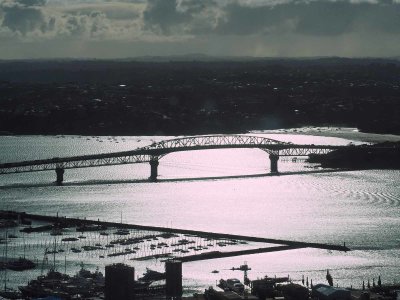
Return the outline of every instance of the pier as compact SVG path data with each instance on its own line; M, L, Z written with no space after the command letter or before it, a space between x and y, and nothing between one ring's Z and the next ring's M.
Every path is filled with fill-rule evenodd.
M149 255L149 250L157 250L155 245L147 245L146 255L150 258L155 257L170 259L177 258L183 262L222 258L227 257L282 251L304 248L312 248L337 251L350 251L350 249L344 245L335 245L324 243L318 243L249 236L235 234L219 233L185 229L150 226L93 220L42 215L16 212L0 211L0 216L17 220L23 220L38 221L53 224L53 227L62 228L76 227L78 231L96 232L104 231L106 227L115 231L117 228L120 235L129 234L129 230L136 231L130 239L128 235L120 236L115 240L115 245L119 244L124 245L128 243L126 241L131 240L130 245L136 245L145 240L151 240L155 237L171 236L175 236L178 242L171 242L170 246L178 248L169 253L156 253ZM239 250L230 249L225 251L220 250L222 246L242 246ZM111 256L127 255L132 252L126 252L124 247L120 254L116 249ZM35 232L35 228L26 227L25 232ZM188 248L198 250L202 251L195 253L188 251ZM148 258L136 255L134 258L140 260ZM210 247L204 247L205 243L208 243ZM99 246L98 250L106 250ZM46 230L51 231L47 225ZM42 226L37 230L41 229L46 226ZM193 238L191 242L189 237ZM138 235L137 232L143 233ZM252 245L245 245L248 243ZM210 251L203 251L207 249Z

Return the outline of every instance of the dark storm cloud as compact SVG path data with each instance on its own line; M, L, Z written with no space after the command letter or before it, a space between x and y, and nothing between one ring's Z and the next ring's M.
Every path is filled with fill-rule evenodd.
M336 35L345 33L352 30L353 23L357 14L361 12L361 7L366 4L352 4L348 2L312 2L314 3L300 5L299 10L291 12L292 16L298 19L299 21L297 25L296 31L300 33L315 35ZM369 6L372 4L367 4L365 5Z
M48 5L49 2L44 0L0 0L0 33L8 32L7 37L12 37L20 39L29 38L29 40L54 39L61 39L74 37L81 38L99 38L106 35L110 31L110 35L115 33L112 29L105 14L93 9L72 10L69 12L65 10L61 10L56 7Z
M185 33L195 34L198 33L211 33L214 26L216 14L220 8L217 0L204 0L200 1L196 0L149 0L147 7L143 14L143 21L146 29L150 29L158 33L169 35L176 33L180 34Z
M216 33L224 35L225 34L231 34L244 35L264 33L269 30L270 26L278 25L285 20L286 13L280 9L276 9L275 7L267 6L258 7L244 6L240 5L237 3L233 3L225 7L224 11L226 15L225 19L219 25L215 30Z
M144 13L144 21L147 27L165 34L173 34L174 30L178 32L228 35L232 34L239 35L264 34L279 31L289 31L301 34L320 36L333 36L351 32L363 26L370 29L387 32L398 32L400 28L400 4L392 1L382 1L377 3L369 2L361 2L355 3L343 0L333 1L292 1L272 4L268 1L263 2L259 1L258 5L251 5L251 1L244 2L234 1L201 1L185 0L181 1L169 0L149 0L147 9ZM218 22L210 25L210 20L218 18ZM199 22L200 18L204 22ZM197 27L201 25L201 30Z
M28 32L36 30L47 30L54 23L52 22L48 23L44 15L39 7L36 7L42 5L46 2L35 0L30 1L24 0L17 0L19 1L2 3L0 9L3 15L2 26L7 28L14 32L18 32L24 35Z
M190 22L191 17L187 14L177 10L177 5L175 0L149 0L147 8L143 15L144 22L147 29L158 31L164 34L170 34L172 29L177 25L181 25Z
M379 31L394 34L400 33L400 2L394 3L386 2L383 4L374 6L370 5L370 6L365 5L363 9L357 17L356 23L361 26L368 30L373 31Z
M96 26L101 26L100 22L105 22L110 29L116 26L112 21L139 21L144 30L159 36L170 36L183 34L196 36L221 35L258 35L262 36L277 33L290 33L315 36L334 36L359 31L370 31L388 33L398 33L400 29L400 3L393 2L388 0L375 3L362 1L352 2L347 0L327 1L283 1L207 0L149 0L145 2L141 0L131 1L81 1L76 0L73 5L64 4L62 12L57 16L60 21L63 17L66 21L61 24L66 26L65 30L72 29L71 34L78 34L87 31L84 26L96 19ZM43 31L54 29L55 17L51 12L44 10L51 1L41 0L0 0L0 11L3 15L2 26L14 31L24 34L39 29ZM146 5L145 10L127 9L126 5L140 3ZM101 12L104 16L100 19L93 12Z
M200 52L212 55L305 56L319 55L370 56L398 55L400 51L400 0L0 0L0 57L6 51L12 55L22 49L20 43L27 42L32 43L30 49L40 49L42 54L56 52L61 56L72 53L76 56L102 56L169 55Z
M372 3L351 3L342 1L338 2L316 2L304 5L296 12L299 22L296 31L300 33L315 35L336 35L348 33L353 31L368 30L387 32L399 32L400 28L400 4L385 2L376 4Z

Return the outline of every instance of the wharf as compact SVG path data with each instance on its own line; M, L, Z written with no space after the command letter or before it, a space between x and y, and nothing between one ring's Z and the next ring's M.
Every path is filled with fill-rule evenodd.
M206 239L223 240L234 240L250 242L273 244L277 246L271 247L260 247L256 249L251 249L236 251L225 251L227 252L214 251L182 257L180 259L184 262L226 257L253 254L296 249L305 248L311 248L340 251L350 251L350 249L344 245L336 245L320 243L315 243L277 239L266 238L233 234L220 233L183 229L152 226L148 226L133 224L128 224L95 220L62 217L60 216L50 216L11 211L0 211L0 215L4 218L24 220L41 221L56 224L67 227L96 226L100 228L109 228L128 229L152 232L161 232L171 234L182 234L188 236L192 236L201 237Z
M225 252L215 251L203 253L195 255L189 255L178 259L182 262L189 262L203 260L229 257L245 255L265 253L272 252L290 250L298 249L303 247L289 246L278 246L274 247L268 247L253 249L234 251Z

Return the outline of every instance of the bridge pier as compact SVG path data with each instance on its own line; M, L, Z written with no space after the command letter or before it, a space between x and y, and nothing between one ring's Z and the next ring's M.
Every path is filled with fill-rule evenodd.
M56 180L56 184L59 186L61 186L63 182L64 169L62 168L57 167L56 170L55 168L57 178Z
M149 178L151 182L155 182L157 181L158 171L158 167L159 163L158 159L153 159L148 163L150 163L151 171L150 176Z
M270 154L269 156L270 160L270 172L274 174L278 173L278 165L279 155L274 154Z

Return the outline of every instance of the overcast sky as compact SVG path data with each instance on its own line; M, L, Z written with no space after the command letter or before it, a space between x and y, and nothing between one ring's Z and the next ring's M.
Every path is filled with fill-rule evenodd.
M176 55L196 53L218 56L260 56L264 57L289 56L293 57L316 56L400 56L400 0L201 0L0 0L0 59L19 58L43 58L66 57L99 58L120 58L150 55Z

